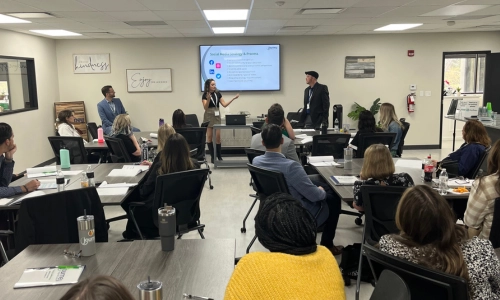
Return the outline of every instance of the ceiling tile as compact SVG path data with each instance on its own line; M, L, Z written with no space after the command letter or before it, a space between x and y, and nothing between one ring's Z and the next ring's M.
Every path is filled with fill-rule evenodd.
M58 11L60 12L56 12L56 16L63 17L74 20L79 21L84 21L82 22L89 21L116 21L116 19L104 13L93 11L95 12L91 12L65 11Z
M250 16L251 21L252 20L256 20L277 19L289 19L293 17L299 10L300 9L252 9Z
M138 35L140 34L136 35L132 34L131 35L125 34L121 34L122 37L127 38L152 38L153 36L148 34Z
M108 29L106 30L113 29L123 29L132 28L131 26L123 22L83 22L86 24L91 25L97 28L104 29Z
M499 2L500 2L499 0L466 0L468 1L461 2L460 5L495 5L500 4Z
M121 38L121 36L113 34L105 33L85 33L84 35L89 37L96 38Z
M111 11L138 11L147 10L147 8L136 0L96 0L78 0L82 3L97 10L104 12Z
M77 1L73 0L49 0L51 1L43 0L18 0L18 2L32 6L38 8L43 11L49 12L68 11L93 11L96 10L92 8ZM20 11L23 12L25 11Z
M409 6L424 6L435 5L439 3L439 5L445 6L459 3L463 1L464 0L417 0L413 2L406 4Z
M329 19L324 21L322 25L345 25L364 24L383 24L387 23L385 21L381 21L376 18L332 18L334 19Z
M247 29L246 33L251 34L260 34L258 33L267 34L273 34L277 32L282 27L270 27L268 28L247 28Z
M334 33L347 28L349 27L349 25L339 26L327 26L321 25L310 31L313 32L319 32L330 33Z
M171 29L173 28L168 29L158 28L146 28L148 29L143 29L141 30L152 35L159 34L169 34L178 33L180 32L176 29Z
M360 0L311 0L303 7L306 8L347 8L357 4L358 3L362 1Z
M197 11L154 11L155 14L162 19L168 22L173 20L178 21L203 21L205 20L203 16L199 10Z
M249 20L248 27L249 28L257 28L276 27L281 27L285 25L287 21L288 20Z
M322 24L326 20L322 19L294 19L287 21L285 25L288 26L318 26Z
M40 9L33 6L23 4L18 2L12 1L7 1L5 0L0 2L0 13L4 13L25 12L43 12Z
M117 12L107 12L107 14L116 19L122 21L161 21L161 18L157 16L157 15L150 11L121 11Z
M183 34L209 34L207 33L213 34L212 30L211 29L207 27L208 28L184 28L178 29L179 32Z
M276 32L276 35L295 35L300 36L298 35L303 35L307 34L308 31L298 31L294 30L292 31L280 31Z
M388 6L402 6L415 1L416 0L363 0L354 5L353 7L369 7Z
M145 32L139 29L132 28L130 29L116 29L110 30L108 31L114 34L124 35L125 34L145 34Z
M191 0L193 1L197 1L197 2L202 10L206 10L229 9L250 9L250 7L252 0L215 0L217 1L211 0Z
M289 9L291 8L295 9L299 9L303 7L310 0L289 0L285 1L285 4L281 6L276 6L275 1L265 0L254 0L253 10L254 9L274 9L272 8Z
M164 38L179 37L183 37L183 35L177 32L178 33L168 33L164 34L160 33L156 34L150 34L153 36L157 38Z
M442 8L444 6L416 6L412 7L408 6L403 6L378 16L383 18L386 17L417 17L426 13Z
M212 37L215 35L212 33L183 33L185 34L181 34L185 37ZM225 35L220 35L225 37L234 36L238 36L240 35L223 34Z
M353 31L373 31L373 30L381 27L380 25L368 24L361 24L357 25L354 25L347 28L344 30Z
M175 28L204 28L208 26L206 22L207 21L168 21L168 24Z
M199 9L194 0L186 1L188 0L169 0L168 2L164 0L136 0L143 4L147 8L154 11L157 10L199 10Z
M388 7L355 7L349 8L339 14L338 14L337 18L342 18L371 17L375 17L388 12L398 7L392 7L386 6Z
M466 16L475 15L500 15L500 5L494 5L496 6L491 6L485 9L466 14ZM500 3L500 0L499 2L496 3Z

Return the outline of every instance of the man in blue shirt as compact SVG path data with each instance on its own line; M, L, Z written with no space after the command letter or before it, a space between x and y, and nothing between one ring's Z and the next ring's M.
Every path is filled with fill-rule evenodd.
M107 85L100 89L105 98L97 104L98 112L102 122L103 133L110 136L113 123L115 117L121 114L127 114L127 113L120 99L115 97L115 92L111 85ZM140 131L139 129L132 127L132 131Z
M341 208L341 203L339 198L335 196L330 187L326 184L317 182L313 183L306 173L302 166L298 162L286 158L281 152L281 146L283 143L283 139L280 126L273 124L268 124L261 133L262 143L265 147L266 151L264 155L258 156L253 159L253 165L283 173L287 183L290 192L293 197L299 200L302 204L316 219L318 226L325 225L320 244L330 249L333 255L342 254L342 246L335 247L333 242ZM323 208L320 212L321 205Z

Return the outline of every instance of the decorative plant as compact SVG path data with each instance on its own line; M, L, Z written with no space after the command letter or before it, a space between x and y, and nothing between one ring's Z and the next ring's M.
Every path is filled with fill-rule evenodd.
M461 90L461 88L459 87L457 87L456 90L459 94Z
M366 108L362 106L355 102L353 106L353 110L349 113L348 112L348 117L354 121L359 119L359 116L360 112L367 110ZM375 99L369 110L375 116L379 111L381 105L380 100L380 98Z

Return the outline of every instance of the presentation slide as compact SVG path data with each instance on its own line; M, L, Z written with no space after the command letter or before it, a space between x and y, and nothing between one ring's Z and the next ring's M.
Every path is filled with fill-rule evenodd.
M204 88L204 83L207 79L211 78L216 81L217 89L224 91L275 91L280 90L280 45L228 45L200 46L201 92Z

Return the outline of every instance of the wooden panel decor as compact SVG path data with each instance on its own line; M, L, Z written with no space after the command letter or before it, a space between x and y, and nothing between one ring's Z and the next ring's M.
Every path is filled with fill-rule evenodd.
M345 74L344 78L375 78L375 56L346 56L345 61Z
M54 121L56 120L57 116L60 111L69 109L74 111L75 118L75 122L74 126L81 132L81 137L88 141L86 114L85 111L84 101L76 101L74 102L55 102L54 105L55 112ZM57 130L57 125L55 125L55 130Z

